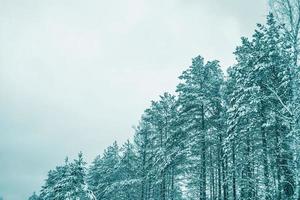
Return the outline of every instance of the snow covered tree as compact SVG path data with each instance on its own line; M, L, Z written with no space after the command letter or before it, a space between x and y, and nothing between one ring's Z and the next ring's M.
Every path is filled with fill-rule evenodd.
M270 7L276 18L280 23L286 25L284 26L285 34L289 37L287 38L291 41L294 54L293 57L294 65L297 66L298 60L299 51L299 47L300 21L300 0L269 0Z
M78 154L78 159L75 159L73 162L69 163L67 158L65 164L66 165L56 167L56 169L52 170L48 173L48 177L45 184L42 188L40 195L41 199L50 200L80 200L93 200L96 198L90 190L89 190L85 180L85 163L82 156L82 152Z
M291 140L291 124L284 118L289 116L289 110L287 106L292 100L292 92L291 69L292 65L291 50L291 46L285 35L281 25L276 23L272 14L267 17L267 24L264 26L259 24L251 41L245 38L242 39L242 45L238 47L235 53L237 57L238 64L232 68L229 74L231 82L235 84L235 88L231 91L228 123L229 141L240 141L233 147L235 152L239 152L238 160L236 160L241 167L241 178L239 181L241 197L243 199L263 198L268 199L286 199L293 198L294 194L295 181L292 145ZM256 180L262 180L264 191L261 190L260 183ZM273 174L277 174L276 177L270 177L270 170L272 169Z
M61 188L57 187L57 185L66 175L67 167L68 163L68 159L65 160L65 165L61 166L57 166L54 170L50 170L48 173L48 176L46 180L45 179L45 183L42 187L40 194L41 199L46 200L55 199L55 197L56 193L61 192Z
M300 146L300 125L299 121L300 115L300 94L299 89L300 85L299 60L300 48L299 44L300 26L300 0L269 0L270 5L271 9L275 14L276 19L286 26L284 26L285 33L292 45L293 53L293 65L291 71L293 82L292 81L293 89L293 102L289 105L289 109L292 115L291 123L295 142L296 153L295 157L296 157L297 170L298 190L298 199L300 199Z
M118 171L117 173L118 166L120 162L119 147L117 143L118 142L114 142L112 146L110 146L105 150L103 155L101 159L98 155L93 164L90 168L88 175L88 182L91 189L94 193L97 199L107 199L111 200L114 199L118 199L118 195L119 190L116 190L115 185L115 183L120 179Z
M218 61L213 61L205 63L202 57L199 56L194 58L191 66L185 71L182 74L179 78L182 82L177 87L177 91L179 94L179 110L180 116L184 122L183 127L184 131L188 133L189 149L189 162L191 163L190 171L191 169L189 186L192 194L191 198L196 198L201 200L205 200L207 197L207 178L208 150L212 141L218 139L217 135L222 134L222 127L220 121L222 109L221 100L221 87L223 83L223 75L219 65ZM221 186L221 179L218 179ZM219 143L219 150L221 148ZM225 194L225 199L226 198L226 191Z
M178 167L182 154L181 149L183 141L177 140L181 137L176 130L176 118L177 114L176 109L177 105L175 97L165 92L161 97L159 101L153 101L150 108L146 109L136 133L135 141L139 158L139 164L141 168L142 199L149 199L153 198L166 199L176 199L180 198L180 194L178 186L176 182L177 167Z
M137 163L137 157L134 148L133 144L131 144L128 139L128 141L121 147L121 152L120 161L117 167L116 171L119 175L119 180L114 183L114 188L120 192L118 192L119 194L118 199L122 200L123 198L124 200L131 199L139 199L139 179L137 172L138 172Z
M134 144L135 144L137 156L138 157L137 161L138 175L140 178L140 184L141 182L140 189L140 199L143 200L148 200L150 195L150 185L151 183L148 176L148 173L150 169L149 158L151 154L151 148L149 138L150 130L150 126L142 120L139 125L135 130Z

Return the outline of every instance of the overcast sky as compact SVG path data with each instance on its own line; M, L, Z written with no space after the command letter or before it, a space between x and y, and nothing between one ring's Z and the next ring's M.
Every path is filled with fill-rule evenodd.
M165 91L174 92L180 73L190 65L192 56L202 55L206 59L219 59L224 70L234 63L233 51L240 42L240 37L252 35L256 23L265 21L267 10L267 3L263 0L242 1L238 0L91 0L0 0L0 193L6 200L24 200L34 191L39 191L49 170L62 163L68 154L72 159L81 150L89 162L115 140L121 143L134 135L132 126L137 124L143 110L150 105L150 100L154 100Z

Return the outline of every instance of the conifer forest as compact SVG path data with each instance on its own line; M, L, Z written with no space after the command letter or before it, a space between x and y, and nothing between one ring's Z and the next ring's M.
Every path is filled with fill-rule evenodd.
M195 56L179 77L175 95L166 92L161 95L159 100L151 102L151 106L145 110L134 130L134 137L123 144L115 142L109 146L88 165L82 152L74 160L66 158L64 164L50 170L41 188L32 195L28 200L300 200L300 69L299 60L300 0L271 0L270 11L264 23L258 23L251 37L242 37L234 52L236 63L223 72L217 60L207 60L201 56Z

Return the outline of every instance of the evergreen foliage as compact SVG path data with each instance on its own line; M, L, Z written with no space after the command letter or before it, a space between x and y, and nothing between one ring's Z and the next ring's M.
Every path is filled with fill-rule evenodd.
M291 200L300 199L300 127L299 123L300 103L300 97L299 88L300 84L299 67L295 61L295 51L293 42L287 33L285 27L277 22L273 14L269 14L265 25L258 24L252 38L242 38L241 45L237 47L234 53L236 57L236 65L229 67L226 79L217 60L205 62L201 55L194 58L190 67L179 76L180 82L176 88L177 96L165 93L156 101L152 101L151 106L145 110L135 131L133 142L128 141L120 147L115 142L105 150L103 154L96 157L87 171L81 152L73 162L66 160L65 164L49 171L47 178L39 196L34 193L29 199L58 200L85 200L89 199L106 200L180 200L187 199L213 200L217 199L230 200L254 200L258 199L273 200Z

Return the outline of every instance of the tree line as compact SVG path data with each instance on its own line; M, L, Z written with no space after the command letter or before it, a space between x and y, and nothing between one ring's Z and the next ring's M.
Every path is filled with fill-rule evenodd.
M241 38L241 45L235 49L236 64L228 69L225 77L217 60L206 61L200 56L193 58L192 63L180 76L175 95L165 93L160 96L159 100L151 102L151 106L145 110L135 130L134 139L120 146L115 142L110 146L87 167L81 152L73 162L66 160L64 165L51 170L39 194L34 194L28 199L59 200L95 199L100 200L182 200L186 199L213 200L260 200L300 200L300 83L300 77L298 61L298 37L299 27L287 21L288 12L277 12L283 10L284 2L294 1L272 1L274 14L270 13L267 17L266 24L258 24L251 38Z

